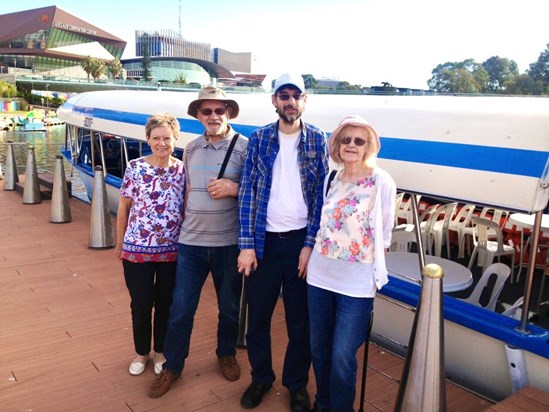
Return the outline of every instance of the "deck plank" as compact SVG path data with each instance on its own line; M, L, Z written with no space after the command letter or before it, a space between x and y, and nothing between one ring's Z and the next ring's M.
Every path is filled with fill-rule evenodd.
M207 280L199 305L192 337L190 353L183 375L165 396L154 400L147 397L147 389L154 377L151 361L143 374L136 377L130 376L127 369L133 355L129 296L125 286L120 262L115 258L112 249L88 249L90 207L77 199L69 199L73 221L65 224L49 224L51 202L46 201L36 205L21 205L22 199L18 193L0 190L0 225L3 234L0 238L0 372L0 410L12 412L27 411L232 411L243 410L239 404L240 397L250 382L250 368L245 349L238 349L237 356L243 372L238 382L228 382L221 376L215 353L217 317L216 297L211 278ZM403 365L402 359L371 343L369 350L369 363L366 386L366 411L389 411L393 409ZM287 390L281 385L281 373L287 338L285 328L284 309L281 303L277 306L272 322L273 364L278 378L259 408L262 412L288 410L289 398ZM448 382L447 387L448 411L483 411L491 407L490 403ZM315 389L314 376L311 370L309 392L313 396ZM362 366L362 348L357 359ZM357 408L360 389L360 378L357 390Z

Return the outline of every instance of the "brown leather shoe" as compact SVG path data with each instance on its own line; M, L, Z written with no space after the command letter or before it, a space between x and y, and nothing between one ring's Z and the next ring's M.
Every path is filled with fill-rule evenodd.
M230 381L237 381L240 377L240 367L235 357L236 356L225 356L220 358L219 356L218 361L220 365L222 373L225 378Z
M175 374L171 372L167 369L163 369L157 377L151 384L148 391L148 396L151 398L158 398L160 397L170 390L172 383L182 375L180 374Z

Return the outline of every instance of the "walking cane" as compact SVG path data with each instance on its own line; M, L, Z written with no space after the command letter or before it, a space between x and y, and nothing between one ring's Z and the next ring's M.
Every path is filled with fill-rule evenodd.
M364 412L365 393L366 381L367 367L369 348L369 341L372 327L373 319L374 314L372 309L369 321L366 331L366 335L365 339L363 360L361 389L360 404L359 412Z

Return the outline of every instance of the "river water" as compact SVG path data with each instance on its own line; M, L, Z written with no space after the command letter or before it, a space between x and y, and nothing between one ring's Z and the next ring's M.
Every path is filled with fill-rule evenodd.
M65 125L50 127L46 132L25 132L16 130L12 131L0 131L0 164L5 175L5 171L7 147L6 143L9 141L15 142L13 146L17 169L20 176L26 174L26 165L29 152L28 147L30 145L34 146L34 151L37 169L38 173L47 173L54 174L56 157L64 146L65 140ZM85 189L77 172L73 170L69 162L63 159L66 180L72 182L72 194L79 198L86 198Z

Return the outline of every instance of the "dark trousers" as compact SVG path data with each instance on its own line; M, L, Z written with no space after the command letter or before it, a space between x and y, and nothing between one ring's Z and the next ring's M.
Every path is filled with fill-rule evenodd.
M170 305L172 300L172 293L175 282L176 262L157 262L135 263L123 260L125 282L130 294L134 345L136 353L140 355L146 355L150 353L151 347L151 338L154 332L154 352L163 352ZM154 323L151 315L154 307Z
M305 230L289 237L280 238L267 232L263 259L259 261L257 270L247 277L245 283L246 300L248 305L248 327L246 337L248 355L252 369L252 382L272 384L275 379L272 363L271 338L271 320L282 285L282 290L288 339L284 363L282 381L283 385L292 391L306 387L311 363L310 354L306 280L298 277L298 258L305 241Z

